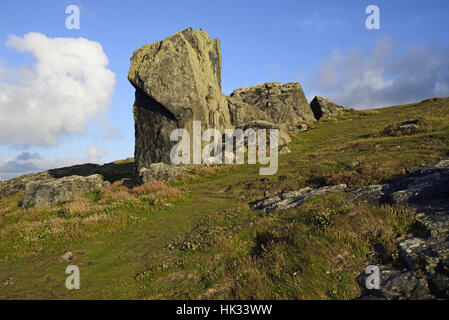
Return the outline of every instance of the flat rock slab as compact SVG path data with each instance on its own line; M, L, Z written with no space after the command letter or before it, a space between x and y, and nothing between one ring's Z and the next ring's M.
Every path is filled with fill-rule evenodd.
M302 204L305 200L327 194L336 191L344 191L348 187L344 184L339 184L341 185L330 186L314 189L308 187L293 191L289 192L283 193L260 200L254 202L250 204L253 210L261 210L265 212L269 212L275 210L281 210L296 207Z

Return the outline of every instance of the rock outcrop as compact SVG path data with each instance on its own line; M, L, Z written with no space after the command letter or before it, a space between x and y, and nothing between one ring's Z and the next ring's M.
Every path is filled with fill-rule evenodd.
M318 96L314 96L316 97L311 101L310 106L316 120L319 120L324 117L328 117L330 116L334 117L342 115L347 109L332 102L327 98Z
M170 181L179 177L186 171L185 167L181 166L170 165L163 163L154 163L150 164L149 168L142 168L139 172L140 179L143 184L155 181L159 181L166 182Z
M379 274L380 282L379 289L367 290L366 287L367 274L362 274L358 277L357 281L362 290L363 294L360 300L431 300L436 298L430 292L426 279L420 278L415 275L414 272L403 268L393 268L384 266L380 266L380 276Z
M8 197L13 195L19 192L24 190L27 183L32 182L42 181L46 181L54 179L49 173L48 171L38 173L28 174L15 178L5 181L0 181L0 199Z
M308 187L293 191L283 193L260 200L254 202L250 204L253 210L260 210L265 212L269 212L275 210L281 210L285 209L292 208L299 206L306 200L315 197L321 196L332 192L339 191L344 191L348 187L344 184L340 184L342 185L328 186L315 189Z
M183 128L191 134L193 121L201 121L201 129L215 128L224 133L224 129L248 128L250 124L263 123L265 128L276 128L280 130L280 146L290 141L287 132L288 128L295 127L302 121L315 121L314 116L299 83L271 83L235 90L229 98L221 93L221 55L219 39L212 40L205 31L188 28L165 39L142 47L134 52L127 78L136 89L134 106L135 134L135 157L136 173L145 168L149 168L152 163L170 163L170 151L176 142L170 142L170 134L174 129Z
M278 124L295 125L301 121L315 121L315 118L299 83L290 83L284 84L277 82L273 82L254 86L237 89L232 92L231 97L239 98L244 102L250 105L254 105L268 115L272 122Z
M101 189L111 183L105 182L102 176L97 174L86 177L80 176L70 176L58 179L47 181L30 182L26 184L24 198L22 204L22 208L27 209L39 206L54 205L67 202L73 200L78 196L82 196L89 192Z
M378 265L380 272L380 289L366 290L365 283L368 276L363 271L357 279L363 293L361 299L386 299L390 300L423 299L449 299L449 160L444 160L437 163L425 165L411 171L389 184L367 186L351 191L348 200L353 203L390 204L405 205L417 211L417 224L414 233L396 241L405 266L392 266ZM338 185L313 189L309 187L268 197L250 204L253 210L261 210L266 212L291 208L301 205L305 200L334 191L344 191L347 185ZM378 260L371 263L377 264Z
M423 126L425 125L425 120L423 119L414 119L416 120L406 121L399 123L390 125L383 129L380 133L381 136L397 136L413 134L414 133Z
M134 107L135 131L135 160L137 172L144 167L148 168L151 163L170 162L170 151L174 144L169 138L172 130L179 128L186 128L191 134L193 120L201 121L203 130L207 128L215 128L222 131L227 128L232 128L226 97L221 93L221 58L220 43L218 39L212 40L205 31L188 28L165 39L142 47L135 51L131 59L131 64L128 75L129 80L136 90Z
M384 203L406 205L417 210L417 232L410 237L398 239L397 243L407 268L403 269L381 266L381 269L391 275L386 278L380 290L365 293L365 295L378 297L386 299L426 299L430 297L449 299L449 165L449 160L444 160L434 164L424 165L412 171L390 184L368 186L353 191L349 201L356 202L364 201L375 204ZM415 271L419 271L420 279L415 275Z
M5 181L0 181L0 199L11 196L24 190L27 183L32 182L43 182L74 175L85 176L96 174L102 175L104 179L112 183L119 180L124 179L132 180L134 177L134 162L132 158L127 158L129 159L120 160L102 165L89 163L85 164L59 168L37 173L28 174Z

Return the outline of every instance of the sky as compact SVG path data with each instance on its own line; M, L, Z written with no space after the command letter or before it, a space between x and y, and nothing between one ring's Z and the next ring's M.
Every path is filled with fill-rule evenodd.
M0 181L27 173L86 162L105 163L134 156L134 126L132 112L134 90L127 80L130 56L139 47L165 38L188 27L204 29L210 36L221 40L222 60L222 89L227 95L237 88L275 81L300 83L309 101L316 95L326 96L340 105L362 109L416 102L434 96L449 96L449 2L445 0L398 0L292 1L238 0L217 1L85 0L52 0L2 2L0 9ZM80 29L66 29L66 7L76 5L80 10ZM379 7L379 29L367 29L365 22L370 15L365 12L369 4Z

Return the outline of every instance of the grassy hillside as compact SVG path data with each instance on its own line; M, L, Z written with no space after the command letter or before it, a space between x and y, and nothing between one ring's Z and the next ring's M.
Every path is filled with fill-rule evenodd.
M364 204L348 205L343 192L309 200L299 208L265 214L249 210L248 202L263 198L264 193L273 194L309 186L313 187L345 183L351 188L390 181L413 166L449 157L449 98L430 100L415 104L365 111L350 111L337 120L326 120L312 125L314 130L292 135L291 154L280 156L278 174L268 177L259 176L257 166L249 165L192 168L189 175L169 186L158 182L129 190L117 183L104 192L94 192L65 205L23 211L16 206L24 194L19 194L0 200L0 298L75 299L103 298L162 299L216 299L220 298L259 299L352 299L360 294L355 278L364 268L374 247L379 248L384 263L400 263L394 239L413 227L414 213L407 208L386 206L378 208ZM65 287L65 267L70 264L79 265L81 274L81 290L68 291ZM397 129L400 123L418 119L420 127L416 132L404 133ZM69 263L60 258L68 250L76 255Z

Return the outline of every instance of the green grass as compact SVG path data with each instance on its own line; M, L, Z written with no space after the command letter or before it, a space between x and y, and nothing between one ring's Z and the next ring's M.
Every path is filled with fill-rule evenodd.
M16 204L24 197L22 193L0 200L0 299L124 299L336 299L352 299L360 293L355 280L368 261L367 256L374 246L382 248L381 256L384 263L399 263L394 239L413 227L414 215L408 208L388 206L377 208L364 204L347 205L344 193L337 193L307 201L302 207L268 214L251 211L247 203L263 197L264 192L271 194L311 186L345 183L351 188L390 181L411 167L449 157L449 98L415 104L380 109L376 112L351 111L334 121L328 120L313 124L314 130L292 136L291 153L280 157L278 174L267 177L259 176L257 166L247 165L192 168L191 174L169 187L160 184L130 191L116 182L110 191L93 192L66 205L22 211ZM419 118L424 120L420 129L410 134L384 135L384 128ZM79 265L81 274L81 290L70 291L65 288L65 269L68 264ZM67 264L60 258L66 250L75 253L74 260ZM13 285L3 285L8 278ZM111 181L120 180L119 176L111 177Z

